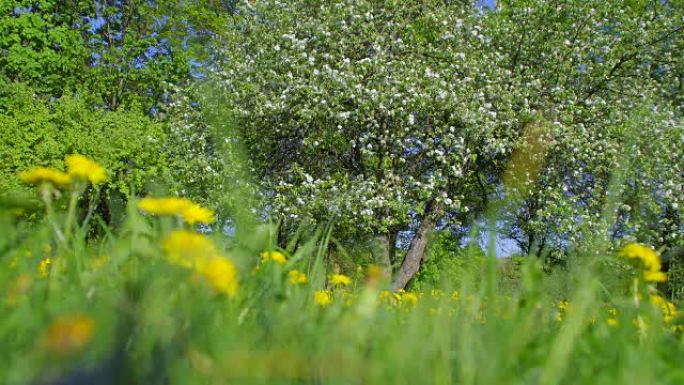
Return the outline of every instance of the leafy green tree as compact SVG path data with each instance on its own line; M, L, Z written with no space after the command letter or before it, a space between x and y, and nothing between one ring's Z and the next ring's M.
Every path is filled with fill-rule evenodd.
M80 29L73 26L81 23L77 13L67 11L77 3L66 1L23 1L1 0L0 5L0 84L9 84L13 82L23 82L31 85L39 92L59 97L67 90L73 89L82 81L84 72L88 70L89 51Z
M108 189L127 197L134 191L141 191L150 180L157 179L160 183L171 175L167 165L169 156L163 149L168 141L163 125L154 121L142 111L94 111L88 108L84 100L68 95L51 102L35 96L31 88L17 84L0 91L0 124L3 128L3 140L0 147L3 158L0 167L0 191L8 191L22 187L16 173L34 166L49 166L64 169L64 155L77 152L89 156L106 166L109 173Z
M106 190L129 197L131 187L139 194L154 181L166 187L170 192L208 199L219 186L216 182L219 162L211 154L214 138L198 117L199 109L190 98L199 99L187 86L193 81L192 62L211 59L204 43L215 35L216 21L232 10L228 3L171 1L151 2L107 1L0 1L0 91L4 141L1 187L8 189L18 186L14 171L34 165L60 165L66 152L79 152L92 156L112 170L112 179Z
M105 0L92 2L44 0L39 2L26 0L3 0L0 4L0 82L10 83L17 81L26 83L42 94L57 97L70 92L77 92L98 106L113 110L121 106L136 108L158 108L171 100L172 85L183 86L192 81L191 63L197 63L195 71L200 73L202 60L210 59L209 40L217 36L217 20L232 12L230 3L205 0L189 2L182 1L138 2Z

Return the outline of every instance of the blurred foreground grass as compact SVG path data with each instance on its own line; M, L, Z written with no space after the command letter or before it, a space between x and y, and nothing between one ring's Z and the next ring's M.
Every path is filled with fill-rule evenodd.
M83 384L438 384L684 384L684 368L679 365L684 349L676 306L659 295L656 284L666 278L657 254L646 245L630 245L617 255L604 250L590 259L577 254L575 267L562 276L546 277L538 261L531 256L522 263L520 282L514 288L489 287L482 277L497 275L496 264L487 264L489 271L465 277L457 288L445 284L418 292L389 292L389 276L376 265L358 266L355 271L338 272L326 257L333 229L327 226L311 231L288 250L277 246L273 224L253 224L232 236L200 230L213 221L212 212L181 198L148 198L129 202L124 222L115 229L97 221L93 211L99 185L105 178L104 170L87 158L76 156L67 159L68 171L32 169L20 176L26 182L36 185L40 203L5 199L0 217L0 383ZM551 289L563 280L563 292Z

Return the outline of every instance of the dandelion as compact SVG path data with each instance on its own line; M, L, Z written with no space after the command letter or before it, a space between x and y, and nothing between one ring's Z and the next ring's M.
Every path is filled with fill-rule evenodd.
M215 213L211 210L207 209L196 204L192 204L183 210L180 214L185 222L191 225L198 223L209 224L213 223L215 220Z
M292 270L288 272L289 282L293 285L304 284L308 281L306 275L298 270Z
M143 211L151 214L163 216L172 216L179 215L184 210L193 204L192 201L185 198L175 198L177 197L162 198L144 197L138 203L138 208Z
M329 280L332 285L347 286L351 283L351 279L347 276L342 274L334 274L330 275Z
M647 246L635 243L632 243L627 245L621 250L620 255L627 258L639 260L644 268L645 269L643 279L647 282L663 282L667 280L667 277L665 273L660 271L661 269L661 263L660 258L654 250Z
M665 323L669 323L673 320L677 313L677 310L675 305L661 296L657 294L653 294L650 296L650 300L653 305L659 306L662 312L664 319Z
M94 322L92 318L86 315L80 314L73 314L59 317L52 322L46 331L43 337L43 346L48 352L63 354L76 352L81 350L91 341L94 328Z
M230 297L234 297L237 293L238 287L237 269L232 261L224 257L217 256L210 258L197 269L200 275L206 279L217 292L224 294Z
M215 215L213 211L202 207L185 198L178 198L174 197L162 198L145 197L138 202L138 208L143 211L151 214L163 216L180 216L186 223L191 224L202 223L209 224L215 222Z
M42 278L47 278L49 274L50 267L52 263L52 259L50 258L44 258L39 262L38 267L39 276Z
M608 325L613 327L618 325L619 323L618 319L617 318L617 309L613 308L609 308L608 311L609 316L606 322Z
M82 155L78 154L74 154L65 156L65 162L67 166L68 174L73 177L84 180L87 180L94 185L104 182L107 178L105 169L97 163Z
M400 295L402 304L403 303L405 303L409 305L413 305L417 304L419 298L418 297L415 293L411 292L402 292Z
M409 291L399 290L398 294L399 296L399 302L404 303L408 305L414 305L418 303L418 295L415 293Z
M18 176L21 181L28 184L37 185L45 183L50 184L55 187L68 187L71 182L71 177L67 174L61 171L52 168L40 167L35 167L26 171L20 172Z
M644 280L648 282L666 282L667 280L667 276L664 272L658 271L645 271L644 274Z
M328 305L332 302L332 296L329 290L319 290L314 293L314 299L315 303L322 307L326 307Z
M225 257L221 256L213 242L204 235L185 230L174 230L162 242L162 248L169 262L193 270L208 281L211 286L218 292L233 297L237 293L238 287L237 269L232 261Z
M287 261L287 259L284 254L278 251L265 251L260 254L261 259L262 263L265 263L269 261L273 261L279 264L284 265Z
M563 300L558 303L557 308L558 306L558 311L556 317L557 321L562 321L565 316L570 312L571 307L568 301L567 300Z
M647 246L635 243L630 243L621 250L620 255L627 258L640 260L645 268L650 271L660 271L661 267L660 259L656 252Z
M172 263L183 267L190 268L200 267L209 258L219 255L217 248L212 241L205 236L197 233L185 230L173 230L162 242L162 248L167 257L167 260Z

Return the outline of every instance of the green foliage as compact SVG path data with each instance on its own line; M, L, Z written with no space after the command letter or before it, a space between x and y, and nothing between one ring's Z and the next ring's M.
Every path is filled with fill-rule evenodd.
M66 91L75 89L83 80L84 72L88 71L88 61L90 53L80 30L72 28L73 23L79 23L78 13L64 12L72 6L71 2L49 1L29 1L1 0L0 5L0 85L8 85L14 82L24 82L33 86L39 92L59 97Z
M427 260L423 265L411 284L412 289L425 291L434 288L446 287L459 288L468 280L484 272L486 256L478 244L471 243L464 247L460 244L459 240L447 231L440 231L433 234L427 253Z
M109 171L108 187L127 197L134 191L141 192L153 180L162 182L170 176L168 165L169 155L166 148L167 137L163 125L150 119L143 112L129 111L108 112L100 110L91 110L82 99L76 96L65 96L51 102L35 96L30 88L15 84L0 90L0 124L3 128L3 140L0 144L0 151L3 155L3 161L0 167L0 191L6 191L18 188L20 184L16 173L36 165L63 168L64 155L75 153L88 155L104 165Z
M232 12L231 7L210 1L112 2L2 0L0 4L0 83L24 82L41 94L56 97L78 91L88 102L112 110L119 108L157 108L169 102L173 85L187 84L191 78L191 60L208 60L211 50L208 37L216 37L221 17Z

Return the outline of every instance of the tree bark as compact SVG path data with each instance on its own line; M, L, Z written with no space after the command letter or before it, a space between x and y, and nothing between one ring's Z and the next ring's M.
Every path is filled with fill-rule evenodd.
M398 272L393 285L393 290L397 290L405 288L408 283L418 271L424 259L429 236L437 224L438 216L438 211L432 201L426 208L424 216L416 230L405 258Z

